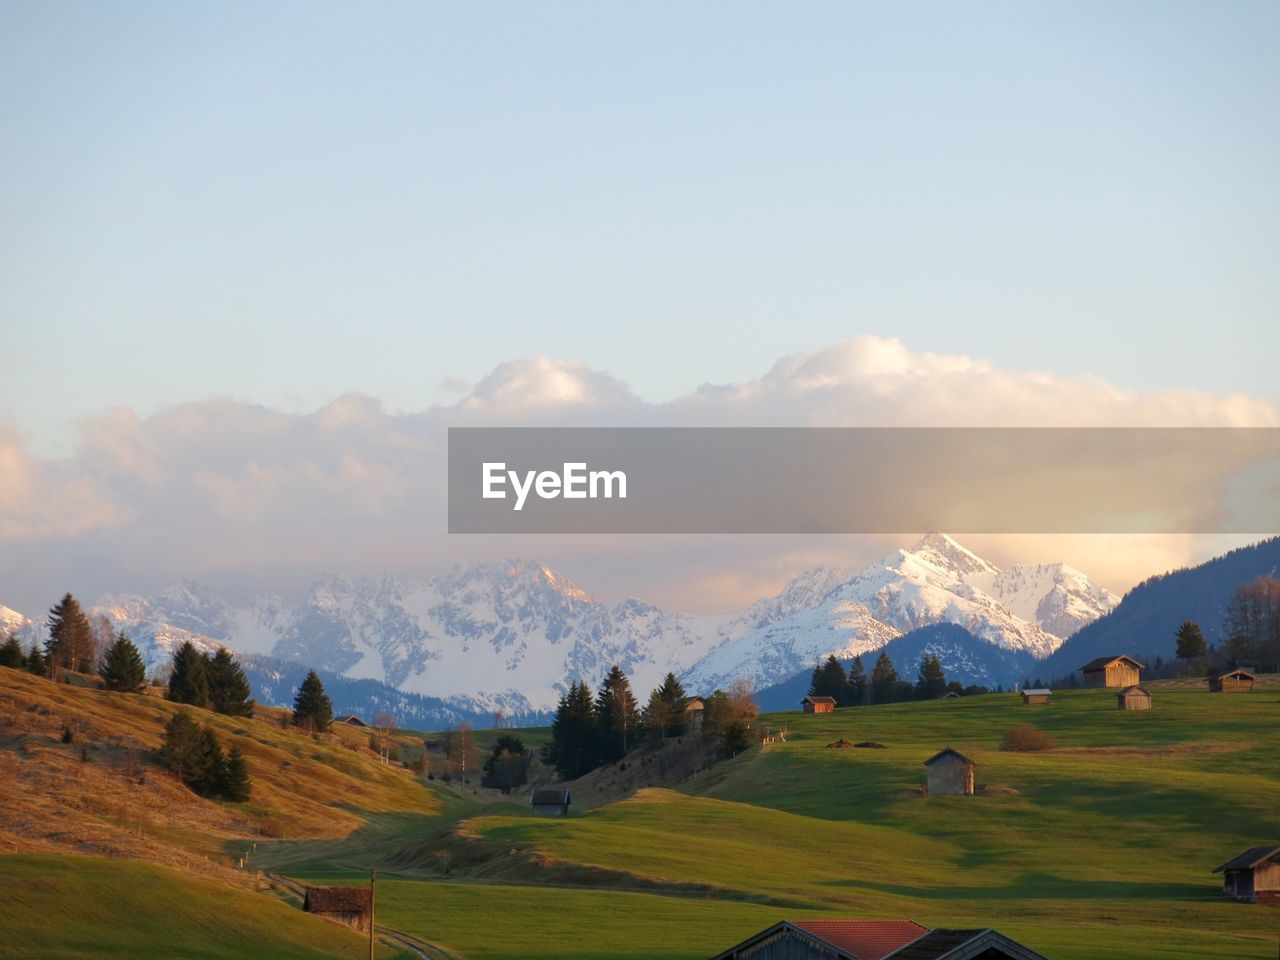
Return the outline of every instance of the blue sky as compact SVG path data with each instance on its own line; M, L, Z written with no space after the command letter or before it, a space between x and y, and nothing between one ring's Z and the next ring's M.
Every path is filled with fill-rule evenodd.
M405 410L451 400L502 361L534 354L576 359L621 378L646 399L665 400L705 383L754 379L779 357L863 333L900 337L915 350L970 353L1011 369L1094 374L1127 388L1191 387L1280 398L1275 372L1280 286L1280 4L1260 3L293 4L47 3L0 3L0 351L0 418L15 422L36 454L66 452L77 418L120 404L145 413L181 401L225 395L299 412L357 390Z

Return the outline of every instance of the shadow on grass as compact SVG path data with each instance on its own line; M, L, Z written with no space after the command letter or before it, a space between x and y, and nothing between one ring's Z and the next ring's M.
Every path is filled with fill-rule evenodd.
M1009 884L994 886L957 886L953 885L925 888L857 880L837 881L827 885L845 888L856 888L890 895L940 901L961 900L990 901L1015 900L1095 900L1112 901L1123 900L1202 901L1218 893L1218 887L1186 883L1164 883L1144 881L1117 881L1078 880L1037 873L1028 873Z

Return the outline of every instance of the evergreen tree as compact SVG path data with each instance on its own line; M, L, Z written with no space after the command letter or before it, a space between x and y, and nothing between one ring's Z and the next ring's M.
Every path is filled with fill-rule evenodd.
M134 693L142 691L145 681L145 665L137 648L124 633L120 633L114 643L108 648L99 671L107 689L121 692Z
M567 693L560 698L552 727L552 739L544 751L544 760L554 767L562 780L574 779L588 772L596 766L595 757L596 750L595 713L591 691L585 682L574 681Z
M26 669L26 656L15 634L11 634L0 649L0 666L16 669Z
M221 791L226 800L233 802L243 802L249 800L251 795L251 782L243 753L238 745L233 745L226 758L223 783L221 787Z
M824 696L833 698L839 703L843 703L848 696L847 690L848 680L844 669L833 654L816 667L812 678L809 692L810 696Z
M255 703L250 697L251 689L242 669L227 648L220 648L209 661L207 670L209 691L212 708L219 713L232 716L253 717Z
M329 730L332 717L332 704L316 671L310 670L300 687L296 696L292 717L293 724L309 729L314 732L325 732Z
M729 696L724 691L717 689L704 702L704 709L702 715L702 734L720 734L734 718L733 704Z
M48 665L39 645L33 645L27 656L26 665L26 669L34 675L42 677L48 675Z
M498 736L490 755L485 761L482 786L499 789L505 793L527 782L527 774L531 759L522 740L513 734L504 733Z
M197 754L201 735L201 728L188 710L178 710L166 725L160 750L160 758L163 764L173 771L182 782L189 785L196 779L198 772Z
M733 720L725 728L722 735L722 745L732 756L747 749L750 745L749 733L746 722L741 720Z
M92 669L93 635L91 625L80 604L72 594L67 593L59 603L50 610L48 620L48 636L45 653L50 670L64 669L87 672Z
M864 666L860 655L856 655L853 660L848 675L848 704L853 705L865 705L869 703L870 690L865 673Z
M187 704L206 709L210 703L208 669L208 659L189 641L183 643L173 655L171 673L168 685L167 699L174 702Z
M663 735L677 735L682 731L684 724L684 709L687 697L684 689L672 672L668 672L658 690L659 697L662 702L667 720L667 725Z
M1204 656L1206 651L1206 640L1200 627L1197 623L1190 621L1184 621L1176 632L1177 647L1176 654L1177 658L1188 662L1194 659Z
M917 681L915 685L915 698L923 700L936 699L944 695L947 688L947 684L944 672L936 656L928 655L922 658Z
M598 747L598 762L610 763L622 758L634 743L635 735L639 722L638 706L632 693L629 680L616 663L603 681L597 697L595 706Z
M900 680L895 668L886 651L882 650L873 668L870 684L873 702L879 704L892 702L896 697Z

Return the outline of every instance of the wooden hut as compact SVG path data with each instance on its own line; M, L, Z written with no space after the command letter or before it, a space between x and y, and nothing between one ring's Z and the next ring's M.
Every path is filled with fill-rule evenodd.
M542 788L531 791L530 801L533 812L540 815L551 816L566 816L571 802L571 792L567 789L555 789Z
M929 929L909 920L805 920L780 921L717 955L713 960L868 960L1046 960L1043 956L991 929Z
M334 718L333 722L358 727L368 727L368 724L363 721L358 715L345 715Z
M686 726L691 730L697 730L701 728L705 707L705 699L698 696L692 696L685 699L683 709Z
M1140 684L1140 672L1145 666L1127 655L1095 658L1081 668L1086 687L1101 687L1121 689Z
M1046 688L1033 688L1021 691L1022 701L1024 705L1044 705L1050 703L1052 691Z
M1134 685L1125 688L1117 694L1117 707L1121 710L1150 710L1153 702L1150 693L1141 686Z
M973 795L975 788L973 761L952 748L948 747L925 761L926 771L926 796Z
M1257 678L1253 673L1242 669L1235 669L1217 674L1209 678L1209 686L1211 691L1225 693L1253 692Z
M1247 902L1280 905L1280 846L1261 846L1250 849L1218 867L1212 872L1224 874L1223 891L1227 896Z
M371 912L371 893L367 887L332 887L306 886L303 908L305 912L312 913L343 924L365 933L369 931Z
M801 701L802 707L805 713L814 714L823 714L833 712L836 707L836 699L826 696L806 696Z

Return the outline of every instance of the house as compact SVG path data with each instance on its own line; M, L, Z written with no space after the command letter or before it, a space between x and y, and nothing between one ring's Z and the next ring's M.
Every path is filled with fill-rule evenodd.
M1043 956L990 929L971 930L929 929L909 920L803 920L780 922L717 955L712 960L824 960L993 960L1046 960Z
M683 706L685 723L689 729L695 730L701 728L705 707L705 699L696 695L686 698Z
M345 715L334 718L333 722L345 724L352 726L363 727L368 727L368 725L356 715Z
M365 887L330 887L306 886L303 908L305 912L312 913L343 924L365 933L369 931L371 916L371 891Z
M974 762L952 748L948 747L925 761L926 771L926 796L967 795L974 795Z
M1224 894L1243 901L1257 903L1280 904L1280 846L1258 846L1250 849L1218 867L1212 872L1224 874L1223 889Z
M1250 692L1254 690L1257 678L1254 674L1242 669L1235 669L1217 674L1209 678L1209 686L1211 691L1225 693Z
M531 791L530 802L534 813L549 816L566 816L571 802L571 792L567 789L557 789L540 788Z
M1084 678L1085 686L1092 687L1122 688L1139 684L1141 671L1145 666L1127 655L1096 658L1080 668Z
M1022 701L1025 705L1041 705L1050 703L1052 690L1044 688L1033 688L1021 691Z
M1136 685L1124 688L1117 695L1117 707L1121 710L1151 710L1152 700L1150 693L1142 687Z
M801 702L804 713L817 714L829 713L833 712L836 706L836 699L826 696L805 696Z

